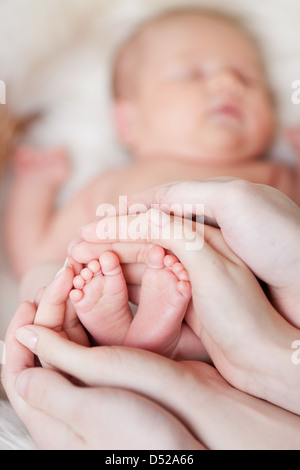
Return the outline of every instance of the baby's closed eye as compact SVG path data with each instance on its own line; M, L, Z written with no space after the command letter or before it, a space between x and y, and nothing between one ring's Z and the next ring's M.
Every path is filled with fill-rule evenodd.
M204 71L201 67L197 66L177 66L168 69L164 71L163 76L164 81L180 81L200 79L204 76Z

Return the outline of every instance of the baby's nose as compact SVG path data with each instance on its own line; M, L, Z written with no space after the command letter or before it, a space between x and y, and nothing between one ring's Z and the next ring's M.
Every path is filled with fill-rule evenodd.
M209 91L213 94L228 94L235 97L239 98L243 96L245 88L245 86L241 78L232 70L221 70L211 75L208 79L208 87Z

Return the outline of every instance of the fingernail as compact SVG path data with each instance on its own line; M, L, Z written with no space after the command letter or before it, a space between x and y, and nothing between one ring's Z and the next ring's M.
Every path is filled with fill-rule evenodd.
M15 384L17 392L22 398L25 398L27 389L28 387L29 380L29 376L26 372L25 374L22 373L17 379Z
M35 352L38 338L37 339L37 335L28 328L26 327L20 327L16 332L16 336L17 340L33 352Z
M57 273L55 277L55 279L59 277L66 269L69 266L71 266L70 261L70 257L68 256L65 261L65 262L63 266Z

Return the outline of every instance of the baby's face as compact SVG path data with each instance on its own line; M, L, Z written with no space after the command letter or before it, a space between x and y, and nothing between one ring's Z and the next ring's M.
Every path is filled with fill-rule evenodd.
M211 164L233 163L261 156L268 146L273 136L275 127L274 112L257 52L250 39L235 27L221 20L194 15L181 18L172 18L152 27L143 37L135 78L135 86L132 98L135 120L135 129L132 145L138 155L144 158L154 155L176 155L180 158L187 158Z

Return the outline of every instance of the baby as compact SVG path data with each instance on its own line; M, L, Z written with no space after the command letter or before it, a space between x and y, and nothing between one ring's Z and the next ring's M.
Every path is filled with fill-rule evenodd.
M7 253L15 272L19 275L38 263L55 259L63 259L69 242L78 232L78 227L94 219L97 206L102 202L116 203L120 195L129 195L146 187L177 180L199 179L217 176L235 176L255 182L274 186L296 200L297 178L295 170L263 159L274 137L276 124L275 111L258 50L249 35L233 20L217 13L195 9L169 12L148 21L124 44L116 59L114 74L114 113L118 135L123 145L131 150L134 160L130 166L100 175L61 210L55 210L55 200L58 190L70 171L64 152L58 150L40 151L23 148L18 151L15 160L15 178L7 211L5 226ZM22 232L22 244L19 236Z
M116 58L113 77L115 123L120 142L132 152L134 160L130 166L101 175L64 207L56 211L55 200L58 190L68 174L68 163L63 152L59 150L45 152L23 148L18 151L15 160L15 179L7 211L5 226L7 253L16 275L21 275L35 264L64 259L68 243L78 232L78 227L93 220L100 202L118 203L118 196L130 195L144 188L177 180L194 180L219 176L232 176L275 187L296 201L300 200L299 182L300 171L263 159L273 140L276 128L275 109L258 49L253 39L235 19L209 10L191 8L167 12L146 22L123 45ZM103 260L93 260L74 281L75 291L70 295L80 317L89 311L98 310L99 292L104 289L108 310L106 317L117 321L110 311L122 311L122 318L130 321L124 280L117 256L109 252ZM150 302L159 297L159 304L169 303L175 292L180 294L180 300L174 300L173 308L182 314L191 298L184 269L175 259L166 257L160 250L151 255L149 270L142 287L143 305L149 309ZM154 273L160 270L163 274L157 287ZM300 154L296 134L292 140ZM116 281L111 284L109 275Z

